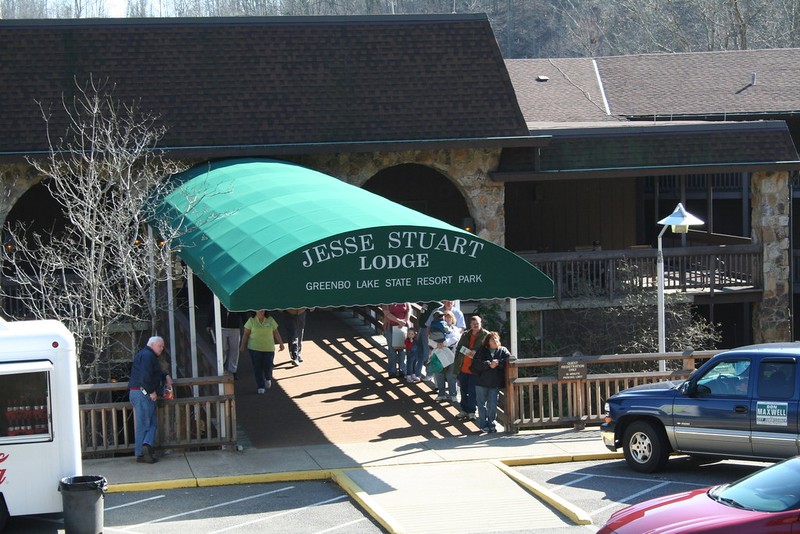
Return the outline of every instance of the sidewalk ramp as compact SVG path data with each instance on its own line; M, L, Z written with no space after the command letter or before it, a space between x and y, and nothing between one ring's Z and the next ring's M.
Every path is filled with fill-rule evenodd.
M349 470L344 473L358 488L359 500L390 532L414 534L474 533L521 530L544 530L575 525L520 486L489 461L373 467Z

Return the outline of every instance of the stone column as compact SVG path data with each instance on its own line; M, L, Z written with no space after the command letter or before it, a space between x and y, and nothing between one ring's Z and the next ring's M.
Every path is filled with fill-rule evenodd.
M791 341L791 321L790 306L791 302L790 267L791 256L790 243L790 210L791 202L788 172L755 172L751 176L752 199L752 240L761 246L763 257L763 300L755 304L753 310L753 338L756 343L787 341Z

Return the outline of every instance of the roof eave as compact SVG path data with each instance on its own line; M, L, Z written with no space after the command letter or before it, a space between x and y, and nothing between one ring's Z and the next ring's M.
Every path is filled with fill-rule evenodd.
M500 182L523 182L586 179L639 177L652 176L681 175L689 175L709 173L740 172L791 171L800 170L800 161L780 162L721 163L717 164L687 165L680 165L652 167L645 166L635 167L576 169L553 170L547 171L494 172L490 174L492 180Z

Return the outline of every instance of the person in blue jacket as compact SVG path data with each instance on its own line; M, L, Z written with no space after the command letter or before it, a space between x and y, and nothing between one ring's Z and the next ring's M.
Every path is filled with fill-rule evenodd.
M482 432L491 433L496 432L495 422L500 388L505 386L505 365L512 357L509 351L501 345L499 333L492 331L484 339L481 347L475 354L470 369L476 376L476 397L478 412L478 425Z
M129 398L134 410L135 438L135 453L137 462L151 464L156 462L153 446L157 431L157 423L156 404L160 389L165 382L167 386L172 386L172 378L167 374L163 372L158 357L163 352L165 344L163 338L154 335L148 341L147 346L138 351L133 359L129 382Z

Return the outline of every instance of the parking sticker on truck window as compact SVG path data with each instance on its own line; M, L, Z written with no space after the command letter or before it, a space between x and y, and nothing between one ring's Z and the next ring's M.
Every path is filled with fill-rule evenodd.
M788 403L782 402L767 402L757 401L756 425L782 426L788 426Z

